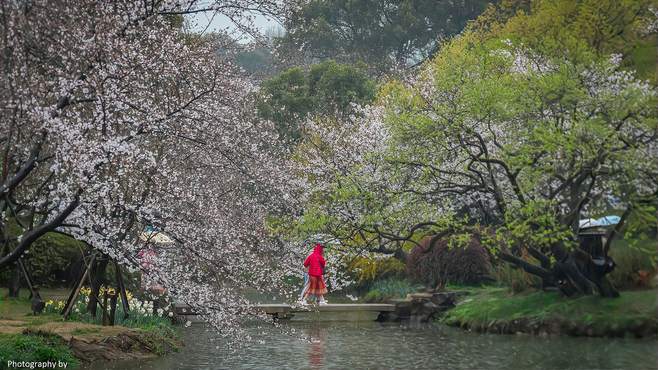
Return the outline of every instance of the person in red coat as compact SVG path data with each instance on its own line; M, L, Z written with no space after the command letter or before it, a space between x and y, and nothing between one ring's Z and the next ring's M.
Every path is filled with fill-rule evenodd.
M323 296L328 292L323 277L326 262L323 256L323 245L318 243L315 246L313 251L305 260L303 265L308 271L310 281L309 286L304 295L304 299L310 295L315 296L319 304L327 304Z

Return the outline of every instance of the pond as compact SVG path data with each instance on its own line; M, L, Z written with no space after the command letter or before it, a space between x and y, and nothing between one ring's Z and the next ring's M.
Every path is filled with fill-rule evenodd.
M238 349L229 356L220 338L202 324L194 324L182 332L186 346L178 353L152 360L95 364L85 369L142 369L146 370L219 369L513 369L658 369L658 341L650 340L556 337L539 337L524 335L503 335L471 333L437 324L405 325L389 323L333 321L291 321L281 325L286 332L296 331L293 336L271 326L249 326L247 330L263 343L256 342ZM298 339L299 333L313 337L311 342Z

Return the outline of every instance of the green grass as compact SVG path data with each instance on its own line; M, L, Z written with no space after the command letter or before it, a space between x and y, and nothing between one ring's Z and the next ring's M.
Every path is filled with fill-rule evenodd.
M413 284L407 280L403 279L396 279L392 278L390 279L376 281L372 284L370 289L363 299L367 302L382 302L388 300L388 299L403 298L408 294L418 291L421 287Z
M123 309L117 309L115 320L115 325L125 326L131 328L149 329L156 328L167 327L174 331L175 331L170 319L165 317L153 316L146 316L132 311L128 317L124 319ZM93 324L102 325L102 312L99 306L99 310L96 317L94 317L88 313L71 313L68 320Z
M28 315L31 312L29 299L23 297L19 298L8 298L0 296L0 318L11 319L17 319L20 317Z
M39 332L31 332L27 334L0 334L0 369L7 367L7 360L34 362L39 361L60 361L68 363L67 368L77 368L80 362L74 356L66 344L57 336Z
M30 327L37 326L48 322L57 321L62 321L62 317L60 315L52 313L44 313L37 315L33 315L31 309L31 302L25 297L17 298L12 298L0 297L0 319L20 320L27 322L27 326Z
M79 329L75 329L70 333L73 335L82 335L89 334L100 333L101 332L101 328L77 328Z
M173 351L176 352L179 350L179 346L178 342L179 334L175 328L169 324L165 325L153 326L141 329L146 333L142 338L147 343L154 353L160 356L164 355Z
M37 315L32 315L30 308L30 302L26 297L8 299L3 297L0 301L0 319L20 320L27 331L38 333L42 337L22 334L1 334L5 337L4 342L0 343L0 359L5 359L4 353L17 353L11 359L23 361L38 361L20 351L19 348L40 348L37 352L55 356L64 356L58 342L52 338L60 338L55 335L49 336L38 331L38 326L50 322L57 322L64 323L62 316L57 313L44 313ZM133 311L128 318L123 319L123 311L119 309L116 316L115 325L133 328L142 329L142 339L154 353L161 355L178 349L180 333L168 318L155 316L146 316ZM71 334L81 336L103 334L102 317L100 311L95 319L87 313L81 314L73 314L65 321L72 322L81 322L100 325L94 328L82 328L73 330ZM50 357L51 361L56 359L61 357ZM51 348L51 352L46 351L47 346Z
M561 297L558 293L538 291L512 295L504 288L481 288L472 290L472 294L463 299L458 306L447 312L442 321L447 324L463 326L482 330L497 324L509 323L515 320L525 320L538 323L565 322L590 327L599 332L611 331L647 324L655 326L658 314L657 290L630 291L622 292L620 297L613 299L594 296L585 296L574 298Z

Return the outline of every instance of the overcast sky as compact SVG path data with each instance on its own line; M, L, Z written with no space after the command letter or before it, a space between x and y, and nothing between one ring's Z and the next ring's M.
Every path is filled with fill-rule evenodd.
M220 31L224 30L230 32L235 33L234 37L243 36L247 38L243 42L249 41L250 37L242 34L228 18L222 15L215 15L213 18L213 13L209 12L202 12L186 16L190 26L195 32L207 32L205 33ZM282 29L281 25L276 21L260 14L255 14L255 26L263 33L267 30L273 28Z

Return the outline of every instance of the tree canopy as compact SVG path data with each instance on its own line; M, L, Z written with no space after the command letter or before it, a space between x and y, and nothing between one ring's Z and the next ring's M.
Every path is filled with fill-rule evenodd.
M0 179L0 268L15 263L40 237L53 230L68 233L125 266L139 269L138 253L149 244L140 237L147 227L166 233L174 244L160 249L151 269L143 272L146 279L163 285L178 300L189 303L225 333L232 333L246 307L237 289L267 276L269 288L284 280L276 271L285 272L287 249L269 239L262 224L268 212L279 211L288 199L294 199L285 185L285 164L277 153L276 132L271 124L255 117L250 99L251 83L230 63L217 55L218 46L211 38L193 37L171 23L171 15L197 10L198 2L63 1L4 2L0 7L0 44L3 72L0 76L0 136L2 173ZM257 4L266 10L273 6L270 2L229 1L207 6L239 20L246 8ZM18 221L18 230L11 233L8 226Z
M366 74L363 69L355 66L337 63L332 60L313 65L306 71L299 67L289 69L264 82L261 87L258 109L260 116L275 123L280 134L284 139L296 141L300 138L299 124L308 117L317 115L326 116L346 117L353 112L353 105L364 105L371 102L375 94L375 83Z
M622 66L622 55L597 52L594 44L579 45L585 52L571 55L543 45L557 45L558 40L545 34L541 45L530 42L536 34L510 30L521 20L546 15L541 12L528 16L520 12L490 34L470 31L447 44L418 74L406 80L389 82L381 90L376 105L360 118L344 121L328 130L323 122L311 123L309 144L302 147L302 171L317 189L307 207L307 216L297 222L299 227L320 229L352 244L369 245L371 250L393 252L423 235L449 233L456 242L478 233L499 257L543 278L546 285L558 286L565 294L596 292L607 297L617 294L603 275L614 263L605 255L588 254L577 248L580 217L597 217L612 209L623 215L621 224L655 225L658 190L658 162L644 158L658 158L658 117L656 88ZM594 274L594 260L603 272ZM589 3L579 2L582 12ZM617 50L612 43L605 50Z
M624 67L643 73L640 77L655 81L656 70L655 65L656 46L655 25L655 10L658 6L656 0L587 0L571 1L565 0L549 1L507 0L490 8L472 24L471 28L484 38L509 38L523 43L534 50L553 55L560 55L572 61L585 63L594 56L601 57L615 53L622 55L622 63ZM649 57L641 58L648 53Z
M244 316L256 313L241 293L249 289L291 291L287 278L302 271L300 243L316 236L337 244L328 257L331 270L339 268L339 259L385 252L403 260L410 246L423 244L422 254L439 244L444 249L467 244L487 246L490 254L540 277L544 286L557 288L565 294L618 294L605 276L616 264L607 253L614 236L623 232L640 234L658 221L658 92L655 85L658 0L505 0L489 5L485 0L301 0L289 3L269 0L151 1L34 0L0 3L0 166L0 268L16 264L36 242L53 230L70 236L124 265L143 270L145 281L160 284L228 335L236 332ZM253 31L254 12L285 14L286 35L273 37L278 45L245 44L228 33L189 34L181 15L209 11L237 23L239 30ZM617 213L621 220L596 247L582 248L579 220ZM140 252L152 246L143 236L146 230L165 233L172 243L159 249L148 272L138 261ZM258 83L275 71L274 58L286 65L301 59L305 62Z
M360 61L367 63L374 71L383 72L394 66L405 66L416 62L431 54L438 47L440 39L454 35L462 31L467 22L480 14L489 1L479 0L465 1L397 0L393 1L353 0L330 1L326 0L310 0L301 2L295 6L287 18L285 26L288 32L284 37L279 39L281 52L288 54L302 53L308 57L324 59L330 58L343 62L353 63Z

